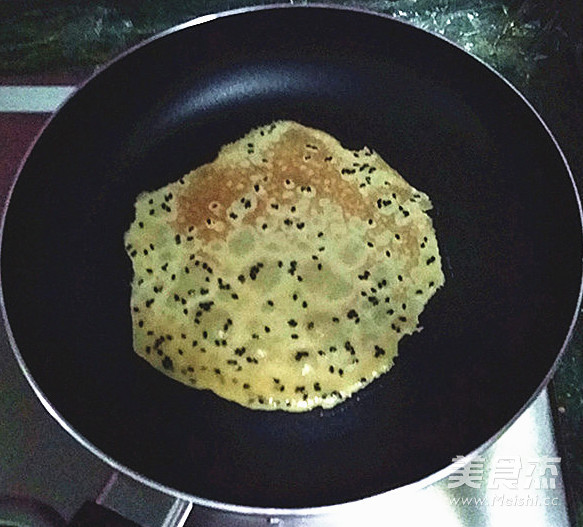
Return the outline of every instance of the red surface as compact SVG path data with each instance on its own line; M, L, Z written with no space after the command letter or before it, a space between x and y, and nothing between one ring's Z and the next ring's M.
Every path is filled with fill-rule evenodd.
M51 114L36 114L0 113L0 203L4 203L8 192L17 173L21 163L29 148L44 124Z

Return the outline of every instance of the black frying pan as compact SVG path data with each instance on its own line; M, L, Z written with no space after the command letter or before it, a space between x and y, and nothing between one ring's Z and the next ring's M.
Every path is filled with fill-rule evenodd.
M565 161L545 126L521 96L488 68L458 48L430 34L382 16L324 7L289 7L246 11L183 27L132 51L90 80L52 119L27 159L12 193L4 224L1 265L4 302L10 328L28 378L75 435L118 467L198 499L252 506L298 508L343 503L419 481L450 465L453 456L471 454L511 422L545 383L568 336L579 303L582 253L579 201ZM292 119L329 132L351 148L370 146L434 201L432 214L442 253L447 282L422 313L423 332L404 339L396 367L353 398L331 410L299 414L253 411L175 382L155 371L132 352L129 303L131 268L121 240L133 217L133 203L139 191L160 187L214 157L222 144L237 139L251 128L277 119Z

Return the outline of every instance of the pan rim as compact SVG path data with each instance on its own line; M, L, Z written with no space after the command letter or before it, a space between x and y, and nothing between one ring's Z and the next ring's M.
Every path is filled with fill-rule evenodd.
M579 279L579 290L576 304L567 333L551 367L533 394L503 427L492 437L458 460L457 464L450 463L441 469L415 482L371 496L339 504L296 508L285 508L239 505L205 498L180 491L159 483L123 464L103 452L73 427L50 402L32 375L19 349L11 329L4 297L4 289L0 280L0 311L11 348L27 381L46 410L57 423L81 445L115 470L128 476L138 482L160 492L202 507L243 515L257 515L285 517L319 516L344 511L347 506L355 507L366 506L377 500L400 499L405 495L421 490L444 479L454 472L459 463L469 463L497 441L532 404L551 380L563 355L571 342L583 300L583 272ZM275 3L264 5L239 8L203 15L172 27L148 38L124 51L100 67L74 90L46 121L27 151L17 171L16 176L7 194L6 203L0 221L0 262L2 257L3 239L7 214L15 187L31 153L42 136L53 120L83 88L111 66L137 50L169 35L223 18L247 14L259 11L277 11L282 9L323 10L362 14L388 20L428 34L455 48L479 62L514 92L536 118L560 155L573 189L579 215L580 244L583 248L583 209L580 195L572 171L562 150L551 130L536 109L518 89L491 66L458 44L439 34L417 26L407 21L400 20L388 14L354 6L342 6L319 3L300 5Z

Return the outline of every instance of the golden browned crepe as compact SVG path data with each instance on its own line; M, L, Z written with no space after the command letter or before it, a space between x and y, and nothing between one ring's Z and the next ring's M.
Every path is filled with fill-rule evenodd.
M254 409L304 411L317 407L331 408L391 368L400 339L419 330L418 318L427 302L444 281L436 238L428 212L431 207L430 198L410 185L372 150L349 151L327 133L286 120L253 130L240 140L223 147L216 159L161 189L141 194L137 199L135 220L125 236L125 246L134 268L131 302L134 350L153 366L174 379L198 389L210 389L218 395Z

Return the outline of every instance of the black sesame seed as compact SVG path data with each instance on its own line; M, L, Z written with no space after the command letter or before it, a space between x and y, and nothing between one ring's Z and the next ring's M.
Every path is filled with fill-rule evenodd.
M208 312L209 311L210 311L212 306L214 305L214 301L210 301L206 302L199 302L198 306L203 310Z
M173 362L171 358L167 356L163 358L162 365L165 368L163 369L172 370L173 370Z
M356 318L358 317L358 313L353 309L351 309L347 314L347 318L350 319Z

